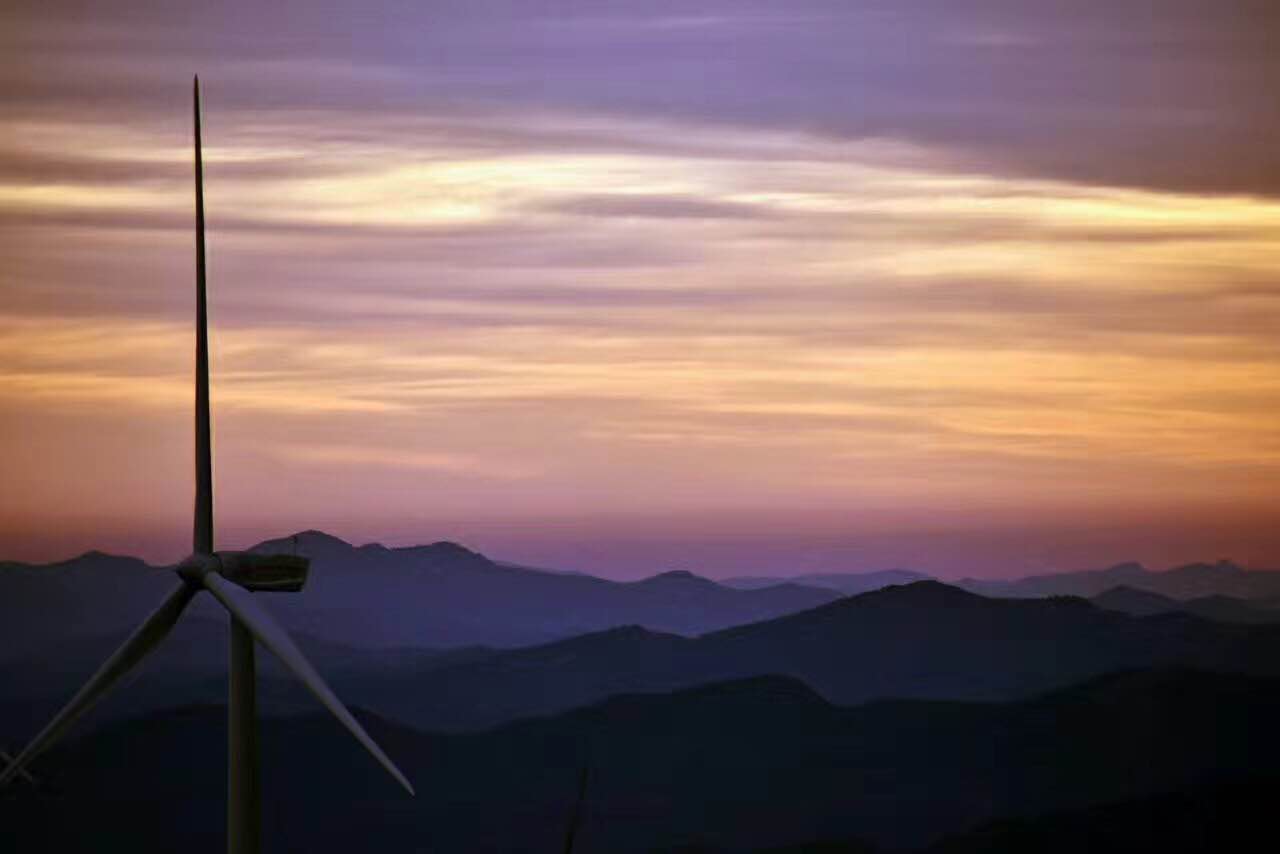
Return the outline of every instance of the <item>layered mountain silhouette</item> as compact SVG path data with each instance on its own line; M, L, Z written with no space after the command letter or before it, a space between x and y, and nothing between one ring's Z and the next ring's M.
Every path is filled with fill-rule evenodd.
M888 697L961 700L1012 700L1118 670L1177 665L1219 672L1280 676L1280 625L1235 625L1206 620L1177 610L1138 618L1076 598L992 599L929 580L845 598L803 612L690 637L630 625L516 649L362 649L303 634L300 640L345 697L381 713L429 730L474 730L536 715L553 714L622 693L678 690L709 682L772 675L796 677L833 702L847 704ZM194 620L177 630L172 649L144 668L136 684L112 698L98 719L134 715L175 703L212 701L221 695L225 626L211 621ZM25 731L29 718L52 710L109 646L104 639L65 643L47 653L45 667L33 672L29 661L0 667L0 724ZM272 680L270 656L265 656L263 703L275 712L309 708L307 696ZM639 585L668 583L661 577Z
M85 730L121 718L133 717L176 706L224 701L226 692L226 666L229 631L227 620L201 616L179 622L166 642L141 667L125 686L114 692L80 724ZM33 734L65 703L78 684L95 671L122 639L117 633L102 635L74 635L29 658L0 660L0 733ZM299 632L293 638L308 657L320 665L328 679L359 684L372 680L381 685L422 673L430 667L470 661L495 652L485 647L371 649L337 643ZM316 702L268 652L257 657L261 679L259 702L273 713L310 711Z
M296 552L312 558L312 575L302 595L271 597L270 606L288 628L339 645L385 648L519 647L627 625L639 625L658 632L695 635L802 611L854 594L925 579L913 570L802 575L794 579L766 577L729 579L722 584L682 571L662 573L638 582L617 582L582 574L523 567L496 561L452 542L392 549L375 544L357 547L322 532L308 531L255 546L261 552ZM134 558L92 552L49 566L0 562L0 593L5 619L0 622L0 664L27 659L76 638L115 644L173 585L171 575ZM1155 573L1135 564L1123 564L1105 570L1037 576L1010 581L965 579L955 585L989 597L1099 596L1119 587L1191 602L1178 607L1126 606L1116 594L1107 606L1135 614L1180 610L1228 622L1268 622L1272 611L1280 616L1280 572L1246 571L1231 563L1192 565ZM215 607L197 600L193 613L221 619Z
M1280 676L1280 627L1227 625L1177 613L1140 618L1099 608L1082 599L990 599L936 582L917 582L847 598L797 614L690 638L627 627L518 650L504 651L445 666L429 663L418 674L384 682L372 677L341 686L355 701L414 725L432 729L472 729L530 716L554 713L624 692L668 691L714 681L778 674L800 679L830 701L846 704L887 697L969 700L1009 700L1051 690L1102 674L1126 669L1179 665L1217 671Z
M845 595L853 595L878 589L892 585L898 585L931 579L927 574L905 569L890 569L858 573L808 573L791 577L771 576L745 576L723 579L720 583L740 589L760 589L784 583L794 583L806 586L834 590Z
M950 586L906 571L713 581L679 570L628 583L501 563L452 542L403 548L353 545L319 532L305 532L255 548L310 556L312 576L303 595L265 599L341 694L358 705L375 736L405 765L423 797L402 802L354 746L333 754L332 721L312 715L313 701L264 654L259 701L272 720L264 731L269 850L560 851L580 772L588 765L592 782L577 852L682 851L691 852L924 850L936 852L1110 850L1158 839L1169 852L1200 834L1231 838L1210 812L1185 807L1187 793L1274 793L1280 733L1271 728L1280 704L1279 576L1219 562L1154 573L1133 563L1095 572ZM201 601L168 644L80 730L81 737L38 762L38 783L0 793L0 826L24 849L100 851L103 838L128 851L223 849L226 620ZM135 559L90 553L54 566L0 565L0 747L16 748L174 583L170 575ZM334 762L331 775L309 758L322 738ZM1162 816L1181 832L1148 827Z
M1135 562L1120 563L1104 569L1042 574L1010 579L961 578L952 584L985 596L1007 598L1039 598L1049 596L1074 596L1094 598L1116 588L1154 593L1178 601L1209 599L1215 597L1246 600L1261 609L1280 610L1280 572L1248 570L1228 561L1213 563L1192 563L1161 571L1153 571ZM828 589L851 595L932 578L926 574L906 569L890 569L867 572L833 573L811 573L792 576L749 576L726 578L721 583L742 589L754 589L787 582ZM1206 606L1204 616L1214 618L1216 613L1232 622L1237 620L1237 611L1227 603Z
M1064 595L1095 597L1117 586L1153 592L1178 600L1186 600L1219 595L1251 600L1265 600L1280 597L1280 572L1245 569L1229 561L1220 561L1216 563L1193 563L1162 571L1152 571L1135 562L1122 563L1105 569L1029 576L1013 580L976 579L968 578L957 581L956 585L983 595L1022 598Z
M331 722L318 716L270 720L263 731L267 850L342 850L479 852L560 850L581 767L592 770L578 852L803 850L809 840L858 840L884 847L942 846L941 851L1064 849L1009 846L1011 822L1034 820L1027 833L1072 825L1074 812L1272 775L1280 756L1280 682L1178 670L1157 670L1112 675L1012 704L888 700L854 707L835 706L792 678L762 677L709 685L669 694L622 696L552 717L524 721L479 734L432 735L361 714L374 736L393 751L419 790L414 802L390 797L391 787L351 744L332 743ZM39 764L42 786L14 789L0 803L0 825L17 850L100 851L103 838L129 851L221 851L224 712L216 707L194 707L115 726L57 749ZM984 848L963 842L972 833L1005 846ZM325 760L315 762L314 746L324 741Z
M1178 612L1185 613L1220 622L1254 624L1280 622L1280 610L1234 597L1218 595L1202 597L1182 601L1150 591L1121 586L1106 591L1090 599L1094 604L1105 609L1141 616Z
M683 634L696 634L806 609L839 598L833 591L787 583L750 591L733 589L685 572L671 572L628 583L502 564L452 542L393 549L374 544L357 547L322 532L312 531L260 544L253 549L265 553L296 553L312 558L311 578L302 594L270 598L269 608L291 629L342 644L378 647L520 646L628 624ZM70 561L46 566L0 564L0 595L7 618L0 627L0 658L20 658L64 641L69 635L102 636L125 633L174 585L171 575L135 559L90 553ZM210 605L203 613L219 616Z
M73 559L52 564L34 565L9 562L0 563L0 601L3 605L3 618L0 622L0 656L6 659L24 659L45 654L50 648L72 636L91 636L125 631L160 600L174 584L172 574L161 571L135 558L89 552Z

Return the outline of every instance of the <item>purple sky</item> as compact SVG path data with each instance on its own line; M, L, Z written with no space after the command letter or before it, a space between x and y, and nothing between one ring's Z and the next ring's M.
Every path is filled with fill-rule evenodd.
M1255 566L1280 566L1280 426L1280 152L1273 80L1280 79L1280 8L1274 2L513 2L94 4L51 1L0 8L0 558L55 559L93 546L177 559L189 530L192 272L189 77L204 80L219 538L228 547L306 527L397 544L453 538L503 558L631 577L677 566L714 575L909 566L945 574L1014 574L1140 558L1156 566L1228 556Z

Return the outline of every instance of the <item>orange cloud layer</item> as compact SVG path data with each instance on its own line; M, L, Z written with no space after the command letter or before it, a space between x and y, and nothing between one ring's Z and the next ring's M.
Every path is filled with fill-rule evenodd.
M351 524L383 518L508 518L532 515L826 508L891 509L901 527L980 506L1003 518L1094 517L1146 505L1165 513L1230 502L1256 516L1280 484L1280 351L1275 342L1280 262L1280 203L1268 199L1137 190L959 172L944 149L702 125L613 120L601 114L493 114L470 118L484 127L552 131L561 123L600 132L591 150L478 150L430 120L325 132L345 119L317 112L277 119L212 110L206 124L220 513L244 530L345 513ZM58 527L69 517L176 519L186 494L191 333L190 212L186 141L179 129L122 127L103 120L14 116L6 120L6 158L67 163L64 171L12 170L0 185L0 424L4 530Z

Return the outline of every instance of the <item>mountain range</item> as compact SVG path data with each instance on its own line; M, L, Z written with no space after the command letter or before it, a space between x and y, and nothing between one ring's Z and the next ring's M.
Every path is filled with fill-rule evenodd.
M630 584L500 566L451 543L408 549L358 548L321 534L298 537L316 565L306 594L269 597L269 607L300 634L299 642L347 698L407 723L433 730L473 730L539 714L556 713L631 691L675 690L714 681L769 675L795 676L835 703L857 703L880 697L1008 701L1130 667L1187 666L1212 671L1280 675L1280 625L1232 625L1199 617L1172 601L1115 589L1095 604L1079 598L989 598L934 581L918 581L844 598L818 591L819 606L799 609L810 589L783 585L743 593L688 574L669 574ZM151 712L175 703L211 702L225 689L225 621L202 617L198 615L174 632L174 642L103 708L95 722ZM54 710L124 633L117 629L48 638L40 653L0 660L0 725L25 732ZM120 579L165 588L174 582L165 574L124 558L94 558L107 568L100 578L82 564L55 569L50 579L68 589L45 595L45 602L86 602ZM359 645L341 636L363 625L384 644L406 635L469 639L484 630L510 639L551 622L561 632L582 624L612 627L511 649L474 645ZM264 704L275 713L310 708L307 696L280 679L268 655L264 668ZM439 632L443 603L453 603L453 627L475 620L475 631ZM690 635L621 623L638 612L650 624L677 624ZM699 627L732 620L742 624L695 635ZM1118 607L1116 599L1142 599L1143 607ZM289 549L294 543L269 542L261 551ZM22 570L17 577L38 588L30 576L45 570ZM791 613L750 621L761 610ZM46 637L60 626L45 622Z
M314 530L257 545L257 552L300 552L313 560L305 593L261 597L336 688L418 783L420 800L401 801L357 748L349 747L269 655L262 655L260 689L270 850L489 851L560 850L580 773L591 780L578 851L792 852L1117 850L1159 838L1168 852L1200 832L1229 837L1210 813L1176 807L1190 793L1280 794L1280 736L1270 726L1280 708L1280 625L1272 598L1275 574L1202 563L1155 574L1133 563L1099 571L949 585L906 570L731 579L722 584L682 571L628 583L498 562L452 542L404 548L351 544ZM64 851L101 850L102 839L132 851L221 850L227 624L209 603L199 599L165 646L77 730L79 737L36 762L37 786L0 792L0 829L20 848ZM170 573L132 558L90 553L55 566L0 565L0 748L11 750L42 723L175 581ZM1151 816L1183 830L1142 830Z
M846 596L928 579L924 574L902 569L860 573L816 573L794 577L739 577L717 582L684 571L666 572L635 582L617 582L585 574L531 568L494 560L453 542L390 549L378 544L356 546L320 531L308 531L255 545L254 551L297 553L312 558L311 577L303 593L270 597L270 607L288 628L337 645L377 648L520 647L628 625L638 625L653 631L692 636L806 610ZM134 558L90 552L70 560L48 565L0 563L0 602L4 602L4 619L0 621L0 662L26 659L74 638L101 640L120 638L173 586L172 574ZM1194 603L1142 612L1186 610L1214 620L1267 622L1271 612L1280 613L1280 572L1250 571L1222 561L1153 572L1131 562L1100 570L1032 576L1015 580L963 579L954 585L987 597L1101 596L1118 587ZM217 610L197 600L193 613L218 618ZM1133 612L1113 593L1109 606Z
M1214 563L1192 563L1161 571L1153 571L1135 562L1121 563L1105 569L1035 575L1011 580L965 578L955 582L957 586L988 596L1029 598L1056 595L1094 597L1118 586L1158 593L1172 599L1185 600L1218 595L1251 600L1274 600L1280 597L1280 571L1248 570L1227 560Z
M924 573L903 569L884 570L855 573L809 573L790 577L772 576L745 576L722 579L721 584L739 589L749 590L765 588L785 583L792 583L836 591L845 595L852 595L891 586L932 579Z
M553 714L623 693L676 690L714 681L778 674L799 678L832 701L850 703L889 697L966 700L1009 700L1127 668L1182 665L1214 671L1280 675L1280 626L1227 625L1176 612L1141 618L1103 609L1081 599L1006 600L985 598L935 582L917 582L844 599L796 614L691 638L629 626L512 650L486 648L370 650L340 645L303 635L298 640L347 699L416 726L445 731L476 730L535 715ZM134 716L181 703L216 702L224 691L226 623L196 619L176 629L172 643L145 666L133 684L109 699L95 721ZM23 662L0 669L0 724L22 733L33 729L100 660L105 643L63 643L38 670ZM264 656L262 702L273 713L311 709L311 699L282 675L271 656Z
M710 682L769 675L796 677L833 703L849 704L887 697L962 700L1011 700L1058 688L1116 670L1178 665L1219 672L1280 676L1280 626L1245 626L1217 623L1181 613L1136 617L1099 608L1084 599L1062 597L1033 600L991 599L928 580L854 596L796 614L689 638L630 626L523 649L498 651L456 663L429 662L416 674L403 669L386 681L373 676L342 686L356 701L415 726L443 730L475 729L529 716L555 713L622 693L676 690Z
M788 583L741 591L686 572L666 572L637 582L618 582L590 576L531 569L498 562L451 542L394 549L375 544L357 547L322 532L309 531L254 546L253 551L302 554L312 559L310 578L302 593L270 596L269 607L289 629L345 645L387 648L398 647L519 646L637 623L653 630L693 635L802 610L839 598L838 592ZM171 574L136 559L91 552L69 561L48 565L0 564L0 595L6 619L0 623L0 658L25 658L66 640L69 635L123 637L175 583ZM197 601L194 613L215 617L218 611Z
M1258 607L1276 610L1280 604L1280 572L1246 569L1228 560L1214 563L1192 563L1161 571L1150 570L1136 562L1121 563L1102 569L1039 574L1010 579L961 578L947 583L986 596L1006 598L1036 598L1048 596L1074 596L1093 598L1116 588L1153 592L1174 600L1192 600L1220 596L1248 600ZM787 582L832 590L848 596L892 585L933 579L928 575L907 568L862 572L811 573L792 576L746 576L723 579L721 583L742 589L756 589Z
M1255 624L1280 622L1280 610L1266 605L1235 597L1220 595L1205 596L1186 600L1179 600L1152 591L1120 586L1105 591L1089 600L1099 607L1138 616L1149 616L1159 614L1181 612L1220 622Z
M673 693L621 696L552 717L530 719L481 733L458 735L423 732L361 714L373 735L395 755L419 790L417 799L400 798L357 747L340 740L331 722L318 716L267 720L263 731L267 850L344 850L472 852L560 851L579 776L585 766L589 781L577 852L590 852L806 850L809 840L862 840L859 848L940 846L945 851L985 850L956 841L1056 812L1076 811L1272 775L1280 756L1280 682L1174 669L1113 674L1015 703L973 703L896 700L845 707L832 704L795 679L763 677L705 685ZM41 763L39 787L25 787L0 801L0 825L17 850L99 851L105 838L124 851L221 850L224 711L201 705L127 722L63 746Z

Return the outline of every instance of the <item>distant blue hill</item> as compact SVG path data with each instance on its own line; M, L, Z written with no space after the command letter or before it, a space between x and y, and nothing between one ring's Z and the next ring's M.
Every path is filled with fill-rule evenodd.
M1221 595L1206 596L1185 600L1181 600L1150 591L1121 586L1107 590L1091 599L1094 604L1102 608L1138 616L1147 616L1170 613L1185 613L1220 622L1249 624L1280 623L1280 610L1269 603Z
M858 573L808 573L792 577L770 576L745 576L722 579L720 583L740 589L759 589L784 583L792 583L834 590L846 595L852 595L896 585L931 579L929 575L906 569L890 569Z
M289 628L340 645L392 648L408 647L521 646L634 623L658 631L692 635L806 609L839 598L834 591L786 583L750 591L737 590L685 572L664 573L638 582L618 582L590 576L532 569L499 563L453 542L391 549L377 544L355 546L322 532L309 531L254 546L255 551L305 554L312 559L311 577L303 593L270 595L266 604ZM0 661L39 654L70 637L124 636L176 582L172 574L134 559L93 552L53 565L0 564ZM197 600L194 613L217 617L217 608Z
M629 626L522 649L499 651L444 666L428 661L416 676L401 671L393 681L371 677L345 686L354 701L424 728L459 730L482 728L533 715L552 714L622 693L678 690L707 682L778 674L800 679L830 701L845 704L889 697L949 700L1009 700L1047 691L1102 674L1135 668L1185 666L1215 671L1280 676L1280 626L1233 626L1179 613L1140 618L1099 608L1084 599L1065 597L1029 600L988 598L936 582L915 582L843 599L806 611L691 638Z
M954 583L982 595L1027 598L1054 595L1071 595L1091 598L1116 587L1124 587L1157 593L1178 600L1223 596L1253 600L1263 600L1280 597L1280 571L1248 570L1227 560L1214 563L1192 563L1162 571L1153 571L1135 562L1122 563L1104 569L1036 575L1012 580L966 578Z
M965 578L947 582L985 596L1009 598L1031 598L1066 595L1093 598L1115 588L1152 592L1174 600L1205 599L1209 597L1225 597L1248 600L1263 608L1280 609L1280 571L1246 569L1228 560L1214 563L1192 563L1161 571L1153 571L1136 562L1121 563L1102 569L1039 574L1010 579ZM787 582L835 590L846 595L862 593L892 585L932 579L930 575L907 569L888 569L879 571L811 573L790 576L742 576L723 579L720 583L741 589L755 589Z

